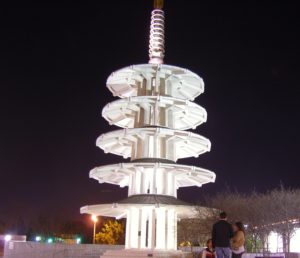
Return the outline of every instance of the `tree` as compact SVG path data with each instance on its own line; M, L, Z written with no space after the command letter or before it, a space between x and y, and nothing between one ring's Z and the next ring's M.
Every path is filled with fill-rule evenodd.
M211 238L211 231L213 223L216 221L217 215L220 212L217 210L200 206L195 208L195 214L197 214L197 217L192 219L183 219L178 222L178 227L177 231L179 236L177 236L179 245L186 246L193 246L197 245L198 246L205 246L207 240Z
M268 237L271 232L270 224L272 223L272 219L269 212L272 212L272 203L268 194L264 194L258 193L254 191L246 198L246 202L248 206L247 213L248 211L248 216L242 220L247 224L247 239L251 242L250 249L255 252L259 252L260 251L264 252L268 251Z
M64 234L71 234L75 235L78 234L82 234L84 233L86 229L86 225L81 221L67 221L65 222L61 222L59 226L60 226L59 231L60 232Z
M281 235L283 242L283 252L288 253L290 252L290 241L295 231L295 229L299 227L300 201L300 190L288 189L285 188L281 185L280 187L271 191L264 193L258 193L254 191L250 194L241 194L237 192L226 191L206 198L205 206L212 207L221 210L225 210L228 214L228 218L229 222L242 221L247 227L246 233L247 241L247 250L254 252L268 252L268 237L271 232L276 232ZM192 225L188 225L189 229L194 227Z
M294 234L297 227L299 227L300 202L300 190L286 189L282 184L279 189L275 189L268 193L272 202L272 211L271 215L273 223L271 225L272 231L274 231L281 235L283 242L283 252L288 253L290 252L290 241Z
M100 232L96 234L95 239L96 243L106 244L113 245L120 244L124 244L124 223L116 220L108 220L102 227Z

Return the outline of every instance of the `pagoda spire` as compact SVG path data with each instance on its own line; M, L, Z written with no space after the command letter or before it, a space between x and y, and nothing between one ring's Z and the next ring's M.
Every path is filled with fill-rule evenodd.
M154 9L151 14L150 32L149 45L149 63L152 64L162 64L165 54L165 30L164 25L165 17L163 9L162 11L164 1L162 0L154 0Z

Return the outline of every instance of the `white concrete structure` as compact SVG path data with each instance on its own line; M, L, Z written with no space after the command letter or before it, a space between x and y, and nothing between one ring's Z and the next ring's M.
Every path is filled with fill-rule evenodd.
M184 254L177 250L177 219L194 217L192 206L177 199L177 191L179 187L199 186L215 181L215 174L208 170L193 166L179 165L174 163L179 159L198 156L210 150L211 145L209 140L195 133L183 130L193 129L207 120L206 110L191 101L204 91L204 83L200 77L187 69L163 64L164 50L164 13L160 6L161 1L155 1L155 9L152 13L150 35L149 64L135 65L121 69L111 74L107 81L107 87L114 95L121 98L105 106L101 115L111 124L124 128L103 134L97 139L97 145L105 152L130 158L131 162L97 167L90 171L90 177L95 179L102 183L116 184L122 187L128 187L128 198L113 204L104 204L81 207L81 213L85 213L118 218L126 218L126 257L145 257L149 256L160 257L176 257ZM113 252L105 253L105 257L120 257L121 253Z
M271 232L269 236L268 237L268 247L270 252L274 253L283 252L283 243L282 236L279 234L275 232ZM290 252L299 253L300 253L300 228L297 228L291 238L290 243Z

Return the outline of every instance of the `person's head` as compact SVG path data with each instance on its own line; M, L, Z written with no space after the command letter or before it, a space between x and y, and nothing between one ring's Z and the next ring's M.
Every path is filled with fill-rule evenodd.
M227 213L224 211L223 211L219 214L219 218L222 220L227 220Z
M212 239L208 239L207 242L207 248L212 249L213 247L212 243Z
M233 228L234 232L240 231L245 232L244 226L242 222L238 221L239 222L236 222L233 224Z

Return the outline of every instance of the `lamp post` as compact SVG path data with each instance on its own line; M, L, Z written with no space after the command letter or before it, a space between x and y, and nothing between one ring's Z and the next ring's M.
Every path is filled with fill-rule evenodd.
M93 244L95 244L95 240L96 230L96 224L98 220L96 215L92 215L92 217L91 218L94 223L93 232Z

